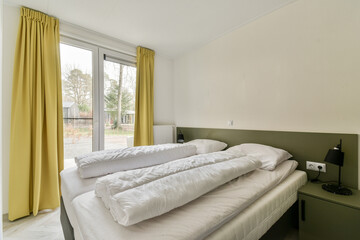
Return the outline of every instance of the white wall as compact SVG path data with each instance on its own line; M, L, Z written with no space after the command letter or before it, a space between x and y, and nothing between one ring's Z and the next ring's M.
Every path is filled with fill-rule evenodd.
M15 46L20 15L20 8L16 6L4 5L4 12L3 53L3 71L2 75L3 79L2 84L2 120L3 134L1 135L3 152L2 153L2 180L3 194L2 199L3 213L8 213L8 200L9 156L10 122L11 108L12 78L14 59ZM156 54L155 61L155 70L154 75L155 79L154 84L154 92L155 96L154 103L154 124L174 124L173 111L173 102L172 98L173 92L172 76L173 76L172 68L173 62L169 59L158 54Z
M236 30L198 49L174 60L174 95L175 123L179 126L227 128L227 120L234 120L233 128L242 129L353 133L360 134L360 6L360 1L354 0L339 1L335 0L299 0L291 4Z
M174 107L173 98L174 93L173 82L173 62L172 60L155 53L154 78L154 125L174 125L174 112L173 105Z
M0 79L2 79L2 65L3 47L3 0L0 0ZM2 224L2 177L2 172L0 171L0 217L0 229L3 229ZM0 83L0 136L2 136L2 102L1 95L2 97L1 91L2 93L2 87ZM0 137L0 156L2 156L2 140ZM2 231L0 231L0 240L1 240L3 236ZM2 160L0 160L0 164L2 164Z

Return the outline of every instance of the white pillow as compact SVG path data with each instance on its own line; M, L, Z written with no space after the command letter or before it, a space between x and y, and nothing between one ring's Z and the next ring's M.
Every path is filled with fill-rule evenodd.
M274 170L277 165L286 160L292 157L292 155L286 151L282 149L276 148L270 146L258 144L248 143L244 144L241 144L227 149L227 151L235 153L239 153L240 152L246 155L249 155L255 158L256 158L262 162L262 164L261 168L265 170Z
M193 145L195 145L197 149L196 153L199 154L209 153L214 152L220 151L227 147L227 145L226 143L214 140L206 139L195 139L184 144Z

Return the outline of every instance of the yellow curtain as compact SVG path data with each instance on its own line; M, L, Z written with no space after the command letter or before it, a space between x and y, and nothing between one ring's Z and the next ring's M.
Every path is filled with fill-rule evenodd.
M13 78L11 124L9 190L9 220L14 220L32 214L37 215L38 211L44 209L52 209L58 207L60 202L60 184L59 173L63 168L63 136L61 79L59 45L59 20L45 14L26 8L21 8L21 14L17 40Z
M136 87L135 110L134 142L134 146L149 145L153 145L153 120L154 98L153 90L154 78L154 56L155 54L153 50L148 49L141 47L137 47L137 66Z

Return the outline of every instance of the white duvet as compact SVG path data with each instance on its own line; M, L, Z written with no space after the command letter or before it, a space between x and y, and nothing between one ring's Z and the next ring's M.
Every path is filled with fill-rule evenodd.
M125 170L147 167L150 166L164 163L170 161L191 156L196 154L196 147L191 145L175 144L160 144L158 145L146 146L132 147L119 149L98 151L75 157L75 161L77 165L79 173L82 178L86 178L102 176L107 174Z
M256 169L261 166L261 162L249 156L241 156L224 152L217 152L208 154L198 155L164 164L148 168L116 173L98 179L95 191L96 195L101 198L115 220L122 225L127 226L158 216L193 200L223 184L231 180Z

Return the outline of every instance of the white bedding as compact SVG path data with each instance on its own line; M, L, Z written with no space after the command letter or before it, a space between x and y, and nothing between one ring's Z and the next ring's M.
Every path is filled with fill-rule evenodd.
M225 152L215 152L213 153L197 155L183 159L176 160L155 166L111 174L104 177L99 178L96 182L95 192L97 196L102 198L106 207L109 208L109 197L132 188L138 187L142 185L176 173L202 166L210 164L224 161L243 156L242 154Z
M160 164L174 160L191 156L196 154L196 147L192 145L174 144L162 144L158 145L133 147L111 150L105 150L91 153L75 157L75 161L77 165L81 178L88 178L102 176L107 174L125 170L134 169Z
M285 161L278 166L274 171L267 171L258 169L226 184L202 196L188 204L173 210L165 214L128 227L122 226L113 221L112 217L105 207L100 199L96 197L93 191L80 195L73 200L72 204L79 226L79 230L82 236L76 239L92 240L130 239L200 239L206 236L223 224L233 218L235 214L243 210L253 202L279 183L295 169L298 164L294 161ZM305 173L297 171L295 172L303 174L296 174L296 180L290 183L294 193L306 180ZM251 226L250 231L256 226ZM282 196L282 200L288 196Z
M63 198L67 198L70 202L71 201L77 196L89 191L94 190L94 188L97 178L88 178L86 179L80 178L77 168L78 167L71 167L73 168L68 168L63 170L60 174L61 178L61 187Z
M76 217L71 204L72 200L76 197L84 193L91 191L95 189L95 185L97 178L90 178L84 179L80 177L77 167L68 168L63 170L60 174L61 178L61 189L64 205L66 209L69 220L74 229L76 240L79 230Z
M261 162L253 157L247 156L237 157L239 156L223 152L204 154L200 156L196 156L153 167L118 173L114 174L116 178L111 175L98 179L96 186L96 195L102 198L106 207L108 207L115 221L122 225L127 226L135 224L144 220L158 216L187 203L235 178L254 170L261 166ZM105 182L106 180L107 184L97 184Z
M244 240L257 240L270 229L273 224L297 201L297 190L307 182L307 177L305 172L296 170L295 172L290 175L287 179L271 190L243 211L243 212L224 224L218 229L214 229L212 233L205 238L208 240L221 240L225 239Z

